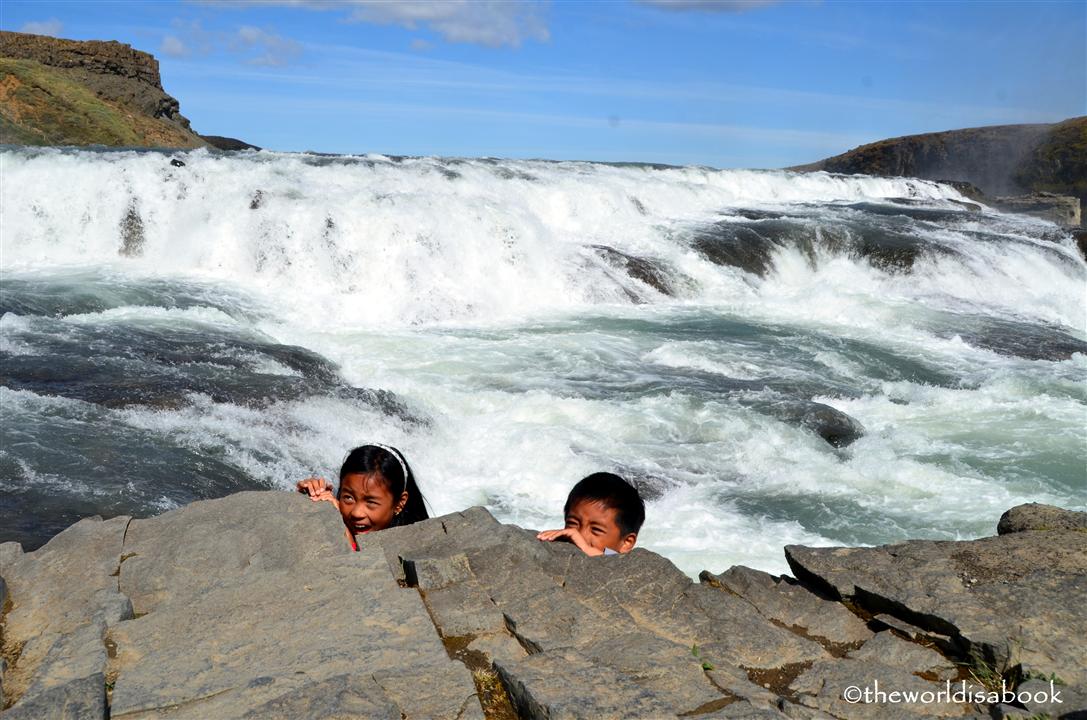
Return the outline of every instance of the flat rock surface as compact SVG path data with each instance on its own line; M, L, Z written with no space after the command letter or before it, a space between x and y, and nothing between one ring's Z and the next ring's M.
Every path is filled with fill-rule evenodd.
M994 716L1008 711L956 702L850 701L848 687L931 694L975 671L1016 668L1028 687L1052 675L1062 683L1067 704L1037 703L1034 712L1067 719L1084 703L1084 583L1087 534L1075 529L1039 529L1034 508L1017 532L970 542L913 542L877 548L787 548L796 579L737 566L694 582L666 559L645 549L614 557L587 557L570 544L539 542L532 531L499 523L481 507L360 537L360 551L351 553L335 508L291 493L263 492L200 502L149 520L82 520L33 554L11 545L0 547L0 573L11 607L5 618L3 688L11 707L3 718L106 718L133 720L204 718L377 718L474 720L524 718L791 718L795 720Z
M1048 675L1052 673L1079 686L1087 683L1087 603L1071 601L1087 596L1087 533L1075 530L1054 530L1046 532L1023 532L969 541L916 541L874 548L785 548L789 564L800 579L821 583L872 611L889 613L920 627L957 638L996 667L1020 664L1028 671Z
M123 561L120 566L120 588L132 601L135 613L146 613L174 600L185 601L226 579L239 579L250 573L289 568L309 562L316 558L350 553L339 516L328 503L314 503L289 493L242 492L223 499L200 501L149 519L132 521L124 540Z
M13 605L4 622L4 651L11 656L18 647L19 661L5 673L3 684L6 699L20 699L25 693L27 702L36 693L62 686L66 682L105 672L102 643L94 644L93 637L101 638L106 626L131 616L131 604L118 590L116 573L129 517L119 517L106 521L96 517L77 522L31 554L5 553L2 573ZM75 702L72 688L68 691L56 690L70 702Z
M793 628L819 642L831 653L840 655L850 648L859 646L874 635L860 618L842 605L820 596L790 578L776 578L767 573L742 566L735 566L724 573L717 575L704 572L701 577L702 581L712 587L718 587L750 602L761 615L785 627Z

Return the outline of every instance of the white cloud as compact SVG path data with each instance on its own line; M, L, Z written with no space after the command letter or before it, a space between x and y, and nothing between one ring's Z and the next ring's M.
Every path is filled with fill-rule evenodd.
M170 57L180 58L189 56L192 53L182 40L171 35L164 38L160 47L160 53Z
M20 32L34 34L58 37L63 30L63 23L59 20L55 18L51 18L43 21L33 21L25 23L20 29Z
M218 51L224 51L243 56L246 64L261 66L282 67L302 54L303 48L301 43L278 34L272 30L246 25L241 26L234 32L208 31L197 21L187 22L176 19L172 24L176 33L165 36L159 49L163 55L176 58L195 56L206 56Z
M451 42L478 44L493 47L507 46L517 47L527 40L547 41L550 35L545 17L547 4L544 0L399 0L395 2L388 0L258 0L239 2L229 0L214 2L210 3L246 9L258 5L272 5L296 7L314 10L348 11L346 21L403 26L409 29L428 28Z
M433 48L433 44L424 39L418 38L412 40L410 47L412 50L419 51L427 51Z
M247 60L248 64L267 66L283 66L301 54L302 48L301 44L295 41L277 34L252 26L241 26L230 43L230 48L243 52L253 51L257 53Z
M544 42L549 39L549 30L540 15L541 6L534 2L514 2L498 0L447 0L441 3L428 0L404 0L394 3L366 0L356 0L351 18L356 21L398 25L411 29L423 26L429 27L451 42L472 43L495 47L504 45L519 46L526 38Z
M642 4L675 11L742 12L778 4L781 0L637 0Z

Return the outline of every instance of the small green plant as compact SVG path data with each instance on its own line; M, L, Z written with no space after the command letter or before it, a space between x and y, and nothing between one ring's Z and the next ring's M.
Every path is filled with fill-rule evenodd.
M1034 679L1051 682L1055 685L1066 685L1067 683L1053 672L1049 673L1048 675L1042 672L1034 670L1028 670L1023 677L1024 681Z
M701 666L704 671L711 671L715 669L715 666L711 663L702 659ZM691 650L693 656L700 659L700 651L697 644L693 644Z

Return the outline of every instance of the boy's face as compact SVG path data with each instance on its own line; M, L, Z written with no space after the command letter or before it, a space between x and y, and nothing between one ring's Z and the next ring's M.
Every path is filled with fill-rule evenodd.
M584 499L574 503L567 514L565 528L576 530L593 548L603 551L606 547L621 553L629 552L634 546L637 538L637 533L623 534L617 521L618 510L608 507L599 501Z

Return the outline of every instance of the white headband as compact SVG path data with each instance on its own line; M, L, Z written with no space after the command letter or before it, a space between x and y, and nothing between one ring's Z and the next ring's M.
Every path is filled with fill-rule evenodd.
M384 450L391 454L397 461L402 468L404 486L402 492L407 492L408 476L408 470L405 462L398 451L393 447L378 443L369 443L370 445Z

